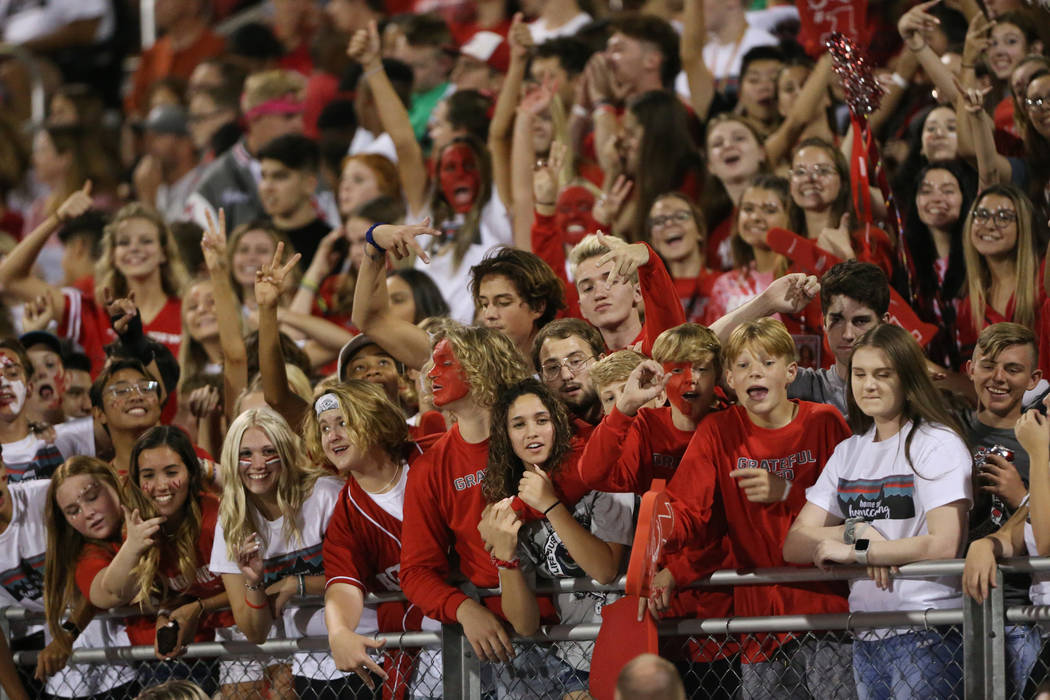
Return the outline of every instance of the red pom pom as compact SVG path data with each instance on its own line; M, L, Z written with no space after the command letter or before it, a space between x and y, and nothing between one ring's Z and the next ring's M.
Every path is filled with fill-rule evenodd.
M880 103L883 89L879 84L870 65L851 39L840 33L834 33L825 41L828 51L832 58L832 66L841 79L845 94L845 102L856 117L865 117L875 111Z

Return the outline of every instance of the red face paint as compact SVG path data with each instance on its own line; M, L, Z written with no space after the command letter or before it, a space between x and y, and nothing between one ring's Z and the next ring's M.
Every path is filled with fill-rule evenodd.
M183 482L179 479L173 479L169 485L169 492L174 493L180 492L183 486Z
M595 202L595 196L588 188L578 185L573 185L562 190L556 203L555 222L564 237L564 242L572 247L580 242L584 236L596 232L599 226L592 213Z
M667 362L662 364L663 371L671 377L665 387L668 399L674 407L687 416L692 416L695 411L693 404L683 396L684 392L699 392L698 381L694 381L692 362Z
M442 193L456 213L466 213L472 208L480 190L481 185L477 157L468 145L460 143L446 148L440 159L439 182Z
M455 356L447 339L443 339L435 346L432 357L434 366L428 373L428 377L432 383L434 404L439 407L446 405L467 395L470 390L463 367Z

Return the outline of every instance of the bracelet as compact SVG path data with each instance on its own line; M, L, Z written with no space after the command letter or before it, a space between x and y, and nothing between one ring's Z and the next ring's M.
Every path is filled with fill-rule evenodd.
M551 206L551 207L555 206L556 202L544 202L536 201L535 204L537 206Z
M72 619L68 619L61 624L61 628L68 632L74 640L81 634L81 630Z
M362 74L361 78L366 79L371 76L382 71L383 69L383 65L380 61L380 63L372 68L367 70Z
M511 570L518 569L520 565L520 561L517 557L511 561L505 561L497 558L493 555L490 554L490 558L493 564L499 569L506 569Z
M365 238L366 242L382 253L387 253L386 249L378 245L373 238L373 233L376 228L385 224L379 223L375 223L367 230Z
M908 87L908 81L902 76L899 73L895 72L890 76L891 81L899 87L903 89Z
M300 598L305 597L306 593L305 586L305 576L301 574L297 576L298 586L298 595Z
M549 507L544 511L543 510L543 515L545 516L552 510L559 505L563 503L559 500L557 500L556 502Z
M250 608L258 610L263 609L267 607L268 603L265 603L258 605L253 604L248 598L246 593L244 600L245 604Z
M244 585L247 591L256 591L263 590L264 586L263 583L254 584L250 584L245 581Z
M306 290L316 294L319 290L319 286L304 276L299 283L299 287Z
M960 67L964 69L973 69L975 68L975 64L968 64L960 62Z
M203 615L206 613L206 610L202 599L199 598L195 600L199 604L201 612L200 614Z
M611 104L605 103L601 103L592 110L592 118L596 118L603 113L607 113L611 115L615 115L616 110Z

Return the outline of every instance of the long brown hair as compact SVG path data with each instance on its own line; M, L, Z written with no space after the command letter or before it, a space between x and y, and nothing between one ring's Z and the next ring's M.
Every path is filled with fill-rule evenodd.
M561 465L565 457L571 450L572 430L566 408L547 386L531 377L509 387L501 393L492 410L488 465L482 485L483 494L488 502L495 502L503 498L516 495L518 484L524 473L524 464L513 450L508 429L508 416L510 408L516 399L530 394L535 395L549 412L554 430L554 440L548 459L542 467L547 473L553 475Z
M860 348L868 347L883 350L898 376L903 396L902 419L911 421L911 426L905 439L905 457L910 467L915 468L910 453L910 448L917 431L923 424L940 425L953 431L965 442L964 432L930 378L927 368L927 361L920 346L910 333L899 326L883 323L869 330L856 343L850 360L848 376L852 382L853 359ZM869 431L875 420L861 411L850 386L847 392L849 424L855 434L859 435Z

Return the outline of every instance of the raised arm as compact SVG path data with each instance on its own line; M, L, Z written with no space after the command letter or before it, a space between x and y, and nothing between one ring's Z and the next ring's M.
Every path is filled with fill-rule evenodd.
M224 211L220 209L217 224L208 212L208 225L202 237L201 246L209 276L213 285L213 295L217 317L223 320L219 325L219 336L223 359L223 406L227 424L233 421L233 408L237 399L247 385L247 355L241 323L241 309L232 285L228 268L226 228Z
M333 271L336 262L341 256L333 252L335 244L340 240L345 238L345 231L340 227L331 231L321 240L308 268L300 280L298 288L291 302L288 306L288 310L302 314L311 314L316 296L323 282Z
M683 12L683 28L680 45L680 55L682 67L686 75L690 93L691 104L697 117L702 120L706 120L715 92L716 80L703 59L703 50L706 40L706 25L703 6L705 0L685 0Z
M358 30L352 38L348 48L348 56L362 64L364 77L372 93L383 129L392 138L398 158L398 169L410 212L421 212L424 206L428 179L421 148L415 137L407 111L385 73L380 54L380 39L375 21L371 21L367 29Z
M725 343L734 329L740 324L777 313L788 314L796 314L805 308L819 293L820 287L819 282L815 276L798 273L793 273L777 279L758 296L723 316L709 326L721 343Z
M994 123L983 107L984 98L991 89L991 85L984 89L963 86L957 82L958 95L956 101L956 112L960 123L959 132L966 130L971 139L973 153L976 160L979 179L979 190L995 184L1008 184L1011 178L1011 167L1009 161L997 151L994 140Z
M515 108L519 101L530 51L533 45L531 33L524 21L521 13L515 13L507 38L510 46L510 63L496 102L492 119L489 125L488 144L492 159L493 175L497 191L508 211L513 211L515 197L511 182L511 153L512 135L515 119Z
M898 29L907 49L915 54L915 57L943 99L949 102L954 102L956 95L956 89L951 71L930 47L927 38L939 23L938 19L928 13L928 9L937 4L941 0L931 0L915 6L903 15L898 23ZM964 67L966 64L966 55L964 51ZM972 59L969 67L972 71Z
M277 308L287 276L301 257L298 252L282 265L284 247L283 242L279 242L272 261L261 268L256 274L255 293L259 311L259 363L265 401L286 419L290 425L298 425L307 407L306 402L292 391L289 385L280 340L277 316Z
M97 574L92 582L90 590L90 603L100 609L106 610L128 604L138 595L137 578L131 575L132 570L139 560L155 543L155 539L165 518L160 516L143 521L137 509L131 512L126 507L122 507L125 515L126 535L124 542L110 563Z
M91 181L86 181L82 189L69 196L55 212L46 219L11 250L0 262L0 291L5 296L21 302L30 302L43 295L47 297L53 309L60 310L65 306L64 295L60 288L48 284L32 275L33 267L43 247L52 234L65 222L82 214L91 208Z
M993 25L982 12L971 19L965 39L958 81L952 80L952 86L949 94L951 104L959 104L959 86L968 89L977 87L976 74L976 64L986 52L990 42L990 33ZM975 124L971 120L959 119L957 131L958 139L958 157L966 160L976 166L977 146L972 128ZM961 117L964 110L957 109Z
M532 165L537 162L532 137L533 122L538 115L549 108L554 94L554 85L548 82L531 92L523 99L518 107L513 131L511 181L512 198L515 204L513 211L514 246L524 250L531 250L530 241L534 201ZM552 200L543 202L544 205L550 205L552 211L557 194L556 189Z
M766 139L764 147L769 163L775 164L788 157L798 138L809 123L817 118L823 96L827 93L828 83L832 74L830 54L824 53L809 76L786 118L773 134Z
M429 218L420 226L381 225L371 230L373 243L367 243L356 284L352 312L352 323L409 368L420 369L430 356L430 342L426 332L411 323L393 317L389 311L389 299L385 281L386 261L388 252L395 260L406 259L413 251L425 262L429 262L429 257L416 241L416 236L425 234L439 235L436 230L428 228Z

